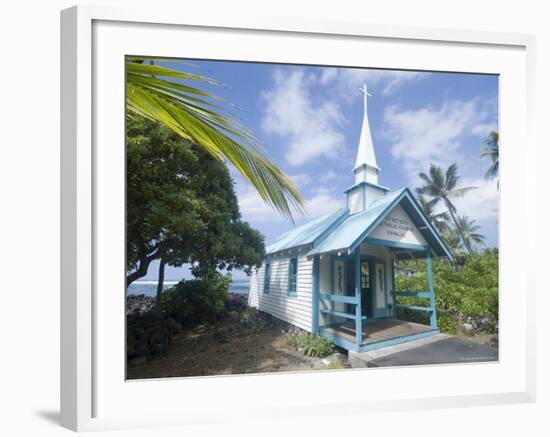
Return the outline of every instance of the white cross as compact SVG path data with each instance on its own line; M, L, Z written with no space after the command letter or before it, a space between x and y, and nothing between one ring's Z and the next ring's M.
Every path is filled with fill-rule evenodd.
M359 90L364 96L364 109L366 113L367 103L367 96L372 97L372 96L367 90L367 86L365 83L362 88L359 88Z

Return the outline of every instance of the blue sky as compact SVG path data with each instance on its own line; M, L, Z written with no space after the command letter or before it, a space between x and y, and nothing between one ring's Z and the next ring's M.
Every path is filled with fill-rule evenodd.
M498 130L498 77L493 75L355 69L215 61L189 61L196 67L175 63L165 63L172 68L187 70L217 79L225 84L226 88L204 85L205 89L230 101L242 121L260 140L269 158L292 178L306 200L307 216L296 219L297 225L340 208L346 203L343 190L353 184L353 168L363 113L363 100L358 89L365 81L371 94L368 104L370 125L378 164L381 168L379 183L393 190L406 186L413 190L419 185L418 172L427 171L431 162L445 167L457 162L462 185L479 187L456 201L459 213L474 219L480 224L488 246L497 246L497 223L498 193L495 181L486 181L483 176L490 163L479 158L479 150L483 140L491 130ZM294 226L263 203L254 191L235 170L231 169L243 219L262 232L268 244ZM190 276L180 269L170 269L166 273L167 279L179 279ZM157 263L150 267L147 279L156 278ZM239 272L234 272L234 278L245 276Z

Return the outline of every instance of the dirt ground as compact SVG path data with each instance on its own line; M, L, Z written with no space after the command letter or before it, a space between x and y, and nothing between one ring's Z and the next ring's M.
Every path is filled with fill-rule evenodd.
M254 314L247 319L245 314L235 313L214 325L201 325L173 337L166 357L153 357L144 363L127 365L127 379L142 379L172 377L218 375L276 372L292 372L310 370L334 369L351 367L347 361L347 356L341 351L336 350L332 355L323 359L304 356L302 351L287 345L286 340L289 334L289 325L261 314Z

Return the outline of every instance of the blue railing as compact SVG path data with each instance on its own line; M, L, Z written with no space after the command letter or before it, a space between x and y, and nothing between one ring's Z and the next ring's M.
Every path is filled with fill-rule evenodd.
M433 298L433 294L428 291L400 291L392 290L392 294L394 303L395 310L400 309L404 309L414 311L425 312L429 314L430 320L430 324L435 327L435 320L431 320L435 318L435 303ZM412 297L425 299L429 299L429 306L424 306L404 304L400 304L397 299L400 297ZM397 317L397 312L396 310L393 317Z
M358 300L356 296L350 296L330 294L320 293L319 298L320 301L325 301L333 303L341 303L353 305L357 308ZM356 320L356 311L348 312L338 311L334 310L332 304L330 309L326 308L320 309L320 313L333 316L352 320ZM362 319L366 319L366 317L362 317ZM320 327L322 328L326 326Z

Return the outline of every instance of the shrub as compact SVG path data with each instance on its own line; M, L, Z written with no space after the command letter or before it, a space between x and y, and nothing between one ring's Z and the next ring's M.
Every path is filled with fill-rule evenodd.
M289 336L286 340L287 345L292 347L301 348L305 356L322 358L331 354L334 349L333 343L329 340L319 335L315 335L306 333L295 336Z
M438 311L437 316L437 320L438 326L441 332L448 334L452 334L456 333L456 322L448 315L444 313Z
M256 308L247 306L242 310L241 315L241 320L247 321L251 321L256 319L258 316L259 312Z
M161 303L163 316L172 318L183 326L187 328L198 324L207 322L212 323L220 319L225 311L225 305L226 299L231 282L231 275L223 275L216 273L206 278L190 280L183 280L173 287L167 290L163 293Z
M498 321L498 253L488 250L483 252L470 254L465 257L464 265L459 266L444 260L436 260L433 264L435 295L437 309L448 315L461 313L466 316L477 317L488 317ZM426 262L414 263L414 268L418 271L413 275L409 276L403 275L396 275L396 285L398 290L427 290ZM403 303L420 305L420 301L411 298L399 298ZM439 318L445 325L450 326L449 320Z

